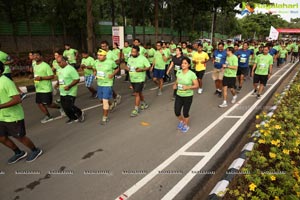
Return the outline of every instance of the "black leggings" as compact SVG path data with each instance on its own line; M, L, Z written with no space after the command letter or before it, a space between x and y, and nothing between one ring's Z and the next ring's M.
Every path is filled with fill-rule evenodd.
M69 118L69 119L73 120L77 120L82 114L82 113L81 109L80 109L74 105L75 101L76 98L72 96L68 95L66 96L60 96L61 104L64 111Z
M176 95L175 103L174 108L175 114L178 118L181 114L181 110L183 110L183 114L184 118L188 118L189 116L189 111L192 103L193 97L194 96L184 97L183 97Z

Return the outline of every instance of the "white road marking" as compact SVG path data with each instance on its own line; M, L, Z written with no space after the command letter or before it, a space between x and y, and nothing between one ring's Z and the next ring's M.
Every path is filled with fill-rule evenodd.
M243 116L226 116L223 118L227 118L238 119L242 117Z
M184 152L180 155L183 156L205 156L210 152Z
M123 193L129 198L139 190L150 181L157 175L159 171L161 171L169 165L180 156L186 154L190 154L186 151L215 126L237 107L239 106L239 104L235 104L208 126L201 132L199 133L193 138L162 163L154 169L143 178L126 191ZM233 133L246 118L256 107L261 101L262 101L263 97L255 102L247 112L236 123L219 141L210 151L209 153L205 152L198 152L199 154L203 153L207 153L193 168L189 173L174 186L162 199L167 200L174 198L191 180L195 175L190 172L200 170L201 170L223 145L230 137ZM286 73L288 73L293 67L292 65L276 82L276 84L272 85L265 93L264 98L272 89L272 88L276 86ZM238 102L241 103L244 101L249 97L250 97L252 92L250 92L243 98ZM282 70L289 67L287 65L275 73L276 74ZM118 196L115 200L119 200Z

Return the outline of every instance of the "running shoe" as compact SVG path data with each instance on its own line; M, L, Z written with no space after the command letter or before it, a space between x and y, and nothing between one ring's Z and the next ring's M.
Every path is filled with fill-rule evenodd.
M188 132L188 131L190 127L186 125L185 125L181 128L181 132L184 133Z
M27 152L23 151L22 151L18 154L16 154L13 156L8 160L8 164L13 164L26 157L27 156Z
M54 120L52 116L45 116L41 121L41 123L46 123Z
M28 157L27 156L26 162L32 162L36 160L41 154L42 156L43 151L41 149L37 149L37 150L31 152Z

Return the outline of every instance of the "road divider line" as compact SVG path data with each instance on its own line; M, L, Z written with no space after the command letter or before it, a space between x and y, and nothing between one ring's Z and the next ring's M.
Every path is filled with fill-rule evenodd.
M183 152L183 154L182 152L180 156L205 156L209 153L207 152Z

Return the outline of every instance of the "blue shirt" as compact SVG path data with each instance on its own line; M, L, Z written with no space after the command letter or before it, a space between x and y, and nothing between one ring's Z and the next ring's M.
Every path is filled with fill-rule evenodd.
M226 60L226 56L227 56L226 50L221 51L217 50L215 50L213 54L213 57L215 61L214 66L215 68L220 69L221 69L223 64L225 64Z
M251 50L239 50L235 53L237 54L235 55L239 57L238 62L238 66L244 68L248 67L249 65L249 59L250 55L253 55L253 51Z
M269 53L272 57L273 56L277 54L277 50L273 48L272 47L269 51Z

